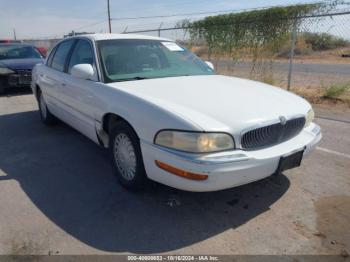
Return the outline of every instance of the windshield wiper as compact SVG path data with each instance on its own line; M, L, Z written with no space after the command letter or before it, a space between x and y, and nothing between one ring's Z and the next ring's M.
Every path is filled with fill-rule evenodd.
M120 79L116 80L116 82L130 81L137 80L141 80L148 79L150 78L146 77L137 76L135 77Z

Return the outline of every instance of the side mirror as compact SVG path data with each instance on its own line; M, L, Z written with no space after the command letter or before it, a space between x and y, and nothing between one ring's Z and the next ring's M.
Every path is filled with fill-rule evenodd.
M87 80L93 80L94 78L94 71L93 67L89 64L76 64L78 65L74 65L71 69L71 75L77 78Z
M206 64L213 70L215 70L213 63L212 63L209 61L205 61Z

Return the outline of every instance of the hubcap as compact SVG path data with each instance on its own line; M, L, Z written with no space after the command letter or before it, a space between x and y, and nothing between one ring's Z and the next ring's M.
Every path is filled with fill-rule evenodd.
M122 133L116 136L114 143L114 156L115 162L120 173L125 179L131 181L129 180L135 179L134 178L136 174L136 157L134 148L128 136Z
M45 101L42 94L40 96L40 110L43 118L46 119L47 115L47 109Z

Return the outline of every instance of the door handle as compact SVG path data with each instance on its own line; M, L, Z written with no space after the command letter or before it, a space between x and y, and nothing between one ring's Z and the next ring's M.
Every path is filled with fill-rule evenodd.
M64 87L67 85L65 83L61 83L61 86Z

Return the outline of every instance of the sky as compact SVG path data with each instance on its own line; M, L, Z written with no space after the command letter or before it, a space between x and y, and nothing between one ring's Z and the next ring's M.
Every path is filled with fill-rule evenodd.
M108 28L107 17L107 0L38 0L0 0L0 38L12 38L14 27L18 39L48 38L61 37L73 30L77 31L98 32L107 32ZM174 0L170 1L160 0L130 0L126 1L116 0L110 0L111 12L111 18L117 18L181 14L199 12L206 12L226 10L237 10L257 8L279 5L283 5L315 2L315 0L306 0L302 1L294 0L222 0ZM158 28L163 21L162 27L172 26L178 21L187 17L180 16L178 17L128 20L118 20L112 21L112 31L118 33L122 32L125 30L130 31L154 28ZM186 18L197 19L205 15L189 16Z

